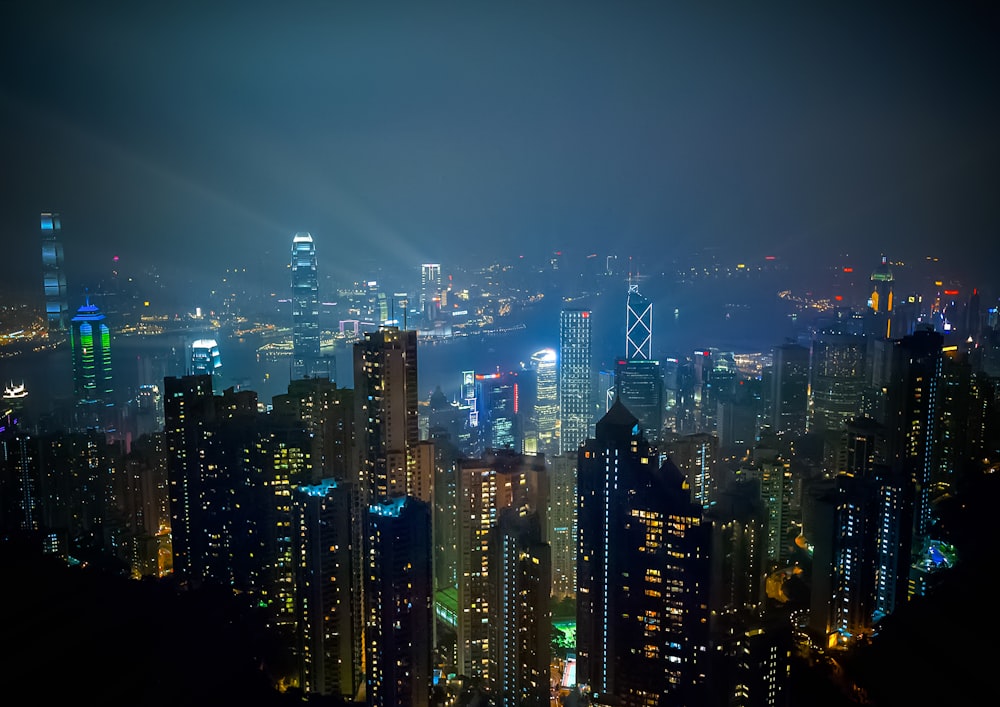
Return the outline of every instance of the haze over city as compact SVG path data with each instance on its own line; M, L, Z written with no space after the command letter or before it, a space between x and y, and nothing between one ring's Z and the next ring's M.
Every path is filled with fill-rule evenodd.
M883 5L772 3L506 3L488 6L464 3L172 3L148 6L46 2L7 2L0 31L0 156L0 237L5 245L4 290L37 291L40 273L34 235L40 210L62 213L68 272L78 294L119 256L122 271L140 273L153 266L170 282L192 283L197 292L227 267L254 268L275 289L287 284L287 241L295 231L315 234L326 276L350 281L375 268L410 271L421 261L467 264L512 256L614 251L644 264L711 247L745 261L773 253L806 266L848 254L866 267L885 253L904 260L937 255L967 279L984 279L997 261L998 62L996 9L987 3Z

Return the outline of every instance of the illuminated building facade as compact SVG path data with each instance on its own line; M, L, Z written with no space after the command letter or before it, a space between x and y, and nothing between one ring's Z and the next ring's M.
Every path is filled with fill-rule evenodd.
M894 277L886 256L882 256L880 264L873 271L870 277L872 289L868 299L870 333L881 338L888 339L896 335L892 327L894 304L894 295L893 291Z
M592 412L592 340L591 311L584 309L565 309L560 312L559 339L559 372L558 387L560 426L559 453L576 451L588 437Z
M215 339L197 339L191 343L189 376L202 374L215 375L222 364L218 343Z
M549 540L552 550L552 594L557 597L576 597L577 487L577 471L578 455L574 452L557 455L551 458L551 491L548 517L549 521Z
M491 572L497 580L496 615L494 642L497 655L497 705L545 704L550 698L551 644L551 617L549 608L552 570L550 545L544 541L540 513L524 513L519 509L507 507L500 510L491 553Z
M523 437L520 404L520 387L516 372L503 372L499 371L487 374L475 374L477 392L478 420L480 429L481 453L489 449L512 449L520 451Z
M557 363L557 352L552 349L543 349L532 354L530 361L535 374L535 401L533 411L534 430L537 436L539 452L551 456L558 452L556 434L559 410Z
M104 316L99 309L88 301L85 305L81 306L71 321L70 343L73 366L74 391L77 401L83 403L111 403L113 394L111 344L111 333Z
M637 419L618 400L597 424L596 435L579 450L578 498L577 617L577 683L588 688L595 703L631 706L669 704L704 704L707 671L710 526L702 520L702 508L692 502L682 474L669 463L658 467L656 451L645 441Z
M652 303L639 292L637 285L630 285L626 301L626 320L625 359L630 360L652 360Z
M367 502L409 494L414 481L410 477L415 473L414 448L419 440L417 372L417 331L382 326L377 332L365 332L365 339L354 344L354 386L356 441L362 493Z
M679 436L673 439L665 447L672 461L685 476L693 501L707 510L715 499L717 488L716 468L718 463L720 442L716 435L702 432Z
M477 459L459 460L458 474L457 667L460 673L482 680L492 693L501 690L501 677L514 668L508 662L516 653L501 653L501 648L509 645L501 640L502 621L515 622L525 626L542 626L548 617L548 600L539 605L532 601L522 606L525 610L544 611L544 616L513 616L508 613L515 605L501 606L501 602L514 602L520 582L545 582L531 590L532 597L539 591L550 594L551 574L531 580L513 566L505 554L511 547L513 529L501 530L497 524L505 508L524 518L536 517L538 532L522 550L535 556L540 550L536 547L547 531L547 511L549 492L549 479L544 460L538 456L521 454L512 450L494 450Z
M426 323L433 322L438 318L441 306L441 265L437 263L423 263L421 267L420 312Z
M42 212L40 220L41 229L43 284L48 332L50 336L63 334L69 330L69 314L67 296L67 287L64 268L64 251L61 235L61 219L58 213Z
M357 484L327 479L317 484L298 486L292 494L293 525L292 530L295 546L295 575L297 619L296 628L300 683L305 695L337 696L350 701L356 695L364 677L363 662L361 594L357 579L361 575L354 570L362 557L353 544L354 515L357 504Z
M431 666L433 643L433 595L431 510L427 503L409 496L381 499L369 506L365 547L366 576L365 597L366 704L375 707L426 707L430 704L432 675Z
M291 300L292 316L293 356L291 376L293 380L308 377L315 377L323 368L320 361L321 341L319 318L319 291L316 250L312 234L305 232L299 232L293 235L291 254Z

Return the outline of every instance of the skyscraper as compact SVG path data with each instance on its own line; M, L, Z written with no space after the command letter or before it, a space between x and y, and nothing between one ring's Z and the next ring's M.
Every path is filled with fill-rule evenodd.
M591 311L584 309L564 309L560 313L559 344L559 376L558 387L560 426L559 452L574 451L586 440L589 433L591 416L592 371Z
M308 377L315 377L320 366L319 293L316 252L312 234L305 232L298 232L293 237L291 256L291 295L293 338L293 359L291 376L293 380Z
M420 313L426 322L435 321L440 305L441 271L440 263L423 263L421 268Z
M543 349L531 355L531 365L535 373L535 398L533 420L538 442L538 451L547 455L553 455L557 452L556 445L556 430L559 412L557 365L557 355L554 349Z
M596 435L578 451L577 660L577 683L588 687L596 703L635 706L670 704L706 704L698 693L705 687L708 649L710 524L703 522L701 507L692 502L682 473L668 460L658 467L656 451L644 440L637 418L618 400L596 426Z
M652 356L652 303L638 292L638 285L629 285L626 306L626 324L625 359L630 360L650 360Z
M304 693L353 699L363 679L363 657L360 574L355 568L362 554L353 544L357 485L326 479L320 483L296 488L292 496L293 521L292 532L296 547L297 640L300 680Z
M73 367L74 391L77 401L82 403L111 402L113 393L110 330L106 323L105 318L96 305L92 305L89 301L81 307L71 321L71 335L70 339Z
M771 419L774 431L797 436L805 433L807 420L809 381L809 349L799 344L791 342L773 348L773 364L771 380Z
M414 449L419 440L417 371L417 332L388 326L373 332L366 332L364 340L354 344L354 376L356 443L362 495L366 503L374 503L383 498L409 494L415 483L411 476L415 471Z
M551 569L547 546L543 556L539 545L544 542L549 491L549 480L544 461L538 456L521 454L508 449L488 452L482 458L460 460L458 475L458 610L457 614L458 668L461 673L481 679L489 691L503 690L502 677L514 673L524 675L524 665L517 665L519 652L501 635L507 626L541 626L548 618L547 598L550 593ZM543 565L546 573L530 580L509 556L512 547L538 558L539 570ZM522 537L515 521L502 528L500 520L504 510L510 510L523 519L533 518L534 530L522 528L527 534ZM529 594L535 597L535 590L528 591L526 583L533 584L535 580L542 583L545 601L517 606ZM542 664L548 664L547 650ZM521 653L527 663L536 664Z
M191 343L190 375L196 375L203 374L214 375L222 365L218 342L214 339L197 339Z
M63 263L64 257L63 244L61 238L61 221L58 213L42 212L41 219L43 282L46 307L47 324L49 335L64 333L68 330L69 324L67 297L67 288Z
M365 585L365 638L367 681L366 703L374 707L426 707L430 704L433 610L432 603L433 591L431 510L429 504L411 496L402 496L373 503L369 506L365 546L366 576Z

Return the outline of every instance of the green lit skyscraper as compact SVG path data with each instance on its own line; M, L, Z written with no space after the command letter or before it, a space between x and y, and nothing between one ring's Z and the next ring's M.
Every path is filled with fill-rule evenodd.
M101 402L110 403L113 394L110 333L103 314L96 305L92 305L88 298L87 303L81 307L71 321L71 342L75 398L80 402Z

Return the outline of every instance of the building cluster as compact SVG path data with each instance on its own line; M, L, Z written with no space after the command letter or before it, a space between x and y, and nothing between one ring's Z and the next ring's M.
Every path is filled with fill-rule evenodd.
M142 433L128 443L95 424L38 434L18 424L16 404L7 400L0 436L2 532L33 534L51 553L113 557L135 577L171 575L184 587L226 586L259 608L294 660L284 682L312 695L371 705L444 705L461 690L509 707L573 698L596 705L787 705L792 655L797 643L842 648L877 633L879 620L926 591L956 557L934 509L969 477L999 464L996 425L999 325L994 311L980 315L973 300L949 328L893 304L892 273L886 261L872 274L872 295L864 310L837 309L813 324L800 340L777 344L758 373L716 349L659 358L654 346L653 305L631 281L623 293L625 341L613 371L594 370L592 310L567 306L559 312L557 348L536 351L520 371L463 372L459 399L449 400L439 391L421 401L417 381L418 331L391 323L361 333L353 346L353 388L338 386L320 352L316 256L311 234L296 233L291 260L293 372L287 391L263 409L253 391L214 386L218 355L214 340L198 342L197 369L142 390L135 405ZM110 335L99 310L87 304L70 320L58 271L59 247L48 236L44 246L49 326L71 336L76 397L82 410L106 403L112 385ZM419 308L428 323L441 314L440 265L423 265ZM560 602L575 606L576 638L569 651L553 647L553 621Z

